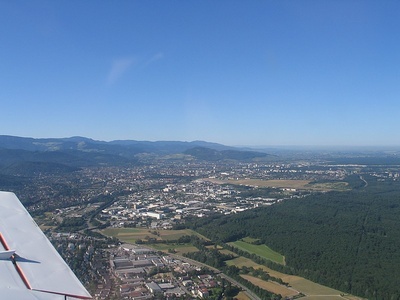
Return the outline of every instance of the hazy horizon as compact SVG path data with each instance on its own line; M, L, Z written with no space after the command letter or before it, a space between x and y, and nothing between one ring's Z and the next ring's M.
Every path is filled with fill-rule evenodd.
M249 148L253 150L288 150L309 151L307 150L316 151L325 151L323 150L332 151L400 151L400 145L356 145L358 146L350 145L282 145L276 145L272 144L268 145L254 144L255 145L226 144L216 141L198 140L150 140L146 139L142 140L136 139L125 139L109 140L95 139L90 137L82 136L47 137L20 136L8 135L0 135L0 136L7 136L20 138L35 139L62 139L81 138L88 139L100 142L107 142L105 143L120 141L127 141L150 142L185 142L189 143L194 142L202 142L220 144L225 146L241 148Z

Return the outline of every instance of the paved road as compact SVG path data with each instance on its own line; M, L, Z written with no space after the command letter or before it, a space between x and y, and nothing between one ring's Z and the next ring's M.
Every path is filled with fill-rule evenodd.
M359 178L365 183L364 188L368 186L368 182L361 176Z

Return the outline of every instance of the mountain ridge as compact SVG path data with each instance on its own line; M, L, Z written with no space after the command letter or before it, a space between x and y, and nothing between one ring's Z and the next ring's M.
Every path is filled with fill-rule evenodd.
M141 163L138 154L147 153L159 156L166 156L172 154L180 154L189 155L196 159L210 161L218 161L226 159L239 161L244 160L248 161L254 158L264 157L268 155L260 152L244 151L238 148L202 141L185 142L177 141L154 141L118 140L109 142L93 140L89 138L76 136L67 138L35 138L0 135L0 173L13 175L18 174L25 174L24 167L34 173L39 173L43 171L66 172L72 172L82 167L99 166L109 166L136 165Z
M103 146L121 146L134 148L137 147L142 151L155 151L166 152L170 151L175 152L182 152L190 148L198 146L206 147L218 150L239 149L236 147L227 146L222 144L203 141L193 141L189 142L181 141L150 141L128 140L115 140L107 142L79 136L76 136L64 138L41 138L23 137L7 135L0 135L0 148L11 149L19 149L33 151L50 151L70 149L78 149L80 150L89 149L95 145L96 147Z

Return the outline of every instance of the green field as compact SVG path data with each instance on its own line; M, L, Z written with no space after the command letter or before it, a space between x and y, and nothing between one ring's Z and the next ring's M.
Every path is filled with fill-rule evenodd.
M152 230L145 228L108 228L100 232L106 236L115 237L124 242L130 243L134 243L139 239L144 241L150 238L155 239L159 241L169 241L176 240L183 236L188 235L196 235L200 237L205 239L204 237L193 231L189 229L179 230L156 230ZM154 231L158 232L154 235Z
M316 183L311 183L307 185L305 185L306 188L309 187L314 190L329 191L333 190L340 191L346 191L351 190L347 182L340 182L332 181L334 182Z
M249 237L245 237L241 239L243 241L247 243L254 243L259 241L260 240L255 238Z
M339 191L350 190L347 182L336 182L336 181L321 183L313 183L309 180L280 180L276 179L272 180L252 179L241 179L237 180L231 179L226 180L214 179L207 178L208 179L203 179L217 184L226 184L241 185L262 187L285 188L307 190L324 191L337 190Z
M264 244L262 245L257 245L251 244L241 240L229 243L228 244L237 248L241 250L246 251L250 253L253 253L261 257L283 265L285 264L284 256L274 251Z
M233 265L239 268L241 268L244 266L248 267L252 267L255 269L261 269L265 270L269 269L265 266L258 264L251 260L242 256L240 256L230 260L225 261L227 262L225 263L229 266Z

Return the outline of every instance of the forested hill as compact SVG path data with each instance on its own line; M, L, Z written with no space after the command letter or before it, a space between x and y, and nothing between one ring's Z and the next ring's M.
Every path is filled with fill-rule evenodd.
M317 282L357 295L371 299L400 299L400 287L399 283L400 273L400 182L378 182L370 176L368 188L362 188L348 192L333 192L310 196L304 199L288 200L272 206L248 211L232 216L224 216L200 220L195 226L197 231L215 240L225 242L232 241L248 236L260 239L273 249L285 255L288 270Z

